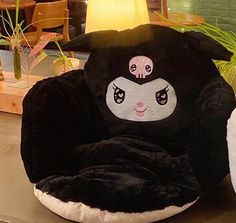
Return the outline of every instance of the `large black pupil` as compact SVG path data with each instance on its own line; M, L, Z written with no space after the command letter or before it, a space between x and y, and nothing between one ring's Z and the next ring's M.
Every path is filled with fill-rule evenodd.
M117 87L116 88L114 91L114 101L118 104L120 104L124 101L125 97L125 91L124 91L121 89Z
M161 91L156 92L156 99L157 103L161 105L165 105L166 104L168 100L168 96L167 91L166 89L162 89Z

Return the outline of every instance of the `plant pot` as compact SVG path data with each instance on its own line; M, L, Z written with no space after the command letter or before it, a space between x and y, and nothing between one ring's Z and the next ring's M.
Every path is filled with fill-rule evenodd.
M69 60L64 60L63 58L59 58L53 61L54 71L56 75L60 75L69 71L79 69L80 62L79 59L75 58L66 58Z

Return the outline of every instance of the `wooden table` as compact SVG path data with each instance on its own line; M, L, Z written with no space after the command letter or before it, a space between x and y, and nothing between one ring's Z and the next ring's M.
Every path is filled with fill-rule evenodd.
M32 0L20 0L19 8L24 10L25 12L26 23L27 25L31 23L32 19L33 12L34 10L34 6L36 5L36 1ZM0 10L15 10L16 8L16 1L8 0L0 0Z
M14 78L14 74L10 72L3 72L4 76L4 81L0 81L0 111L16 114L22 114L22 102L24 97L31 88L37 81L41 80L46 77L31 75L30 74L28 78L28 82L26 85L26 81L27 77L23 76L21 80L17 80ZM24 84L24 87L20 86ZM16 85L18 84L19 86Z
M153 24L161 25L166 26L177 26L181 25L188 26L194 26L202 24L204 22L204 18L201 16L188 14L178 13L170 13L168 14L168 18L163 17L161 14L153 12L150 18L150 23Z

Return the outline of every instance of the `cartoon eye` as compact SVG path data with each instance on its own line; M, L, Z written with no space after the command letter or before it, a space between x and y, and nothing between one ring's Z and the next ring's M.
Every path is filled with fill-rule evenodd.
M150 65L146 65L145 68L145 69L149 74L152 70L152 69Z
M167 87L157 92L156 93L156 99L157 103L161 105L165 105L168 101L168 96L167 92L169 91L168 86Z
M125 97L125 91L121 89L114 84L113 83L114 95L114 101L118 104L120 104L124 101Z
M134 72L137 68L136 64L132 64L130 68L131 72Z

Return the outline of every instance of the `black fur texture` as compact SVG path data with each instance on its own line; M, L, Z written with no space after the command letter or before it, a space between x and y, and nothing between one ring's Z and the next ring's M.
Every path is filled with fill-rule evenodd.
M209 38L200 38L198 34L183 34L166 27L143 25L132 30L99 32L82 35L68 44L64 45L64 49L90 51L90 56L84 70L73 71L58 77L50 78L40 81L31 89L25 98L23 105L21 153L27 174L31 182L36 183L37 188L63 201L82 202L90 206L113 212L139 212L163 209L171 205L182 206L187 203L192 202L203 192L212 188L218 184L228 172L226 133L227 120L235 106L235 99L233 91L220 75L211 58L215 57L226 60L230 58L231 53L221 46L214 47L216 43ZM153 74L144 79L134 80L140 85L161 77L168 81L175 89L178 101L175 111L168 117L160 121L144 122L136 122L120 119L113 115L105 103L107 85L118 76L122 76L132 81L134 77L128 74L127 64L130 59L138 54L151 58L155 65ZM197 47L198 43L202 46Z

